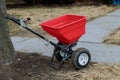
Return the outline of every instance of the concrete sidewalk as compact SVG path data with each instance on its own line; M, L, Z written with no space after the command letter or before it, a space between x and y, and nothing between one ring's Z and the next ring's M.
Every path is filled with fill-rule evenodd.
M84 47L90 50L92 58L92 61L97 62L106 63L110 63L119 64L120 62L120 57L119 59L120 53L120 46L114 45L103 44L102 42L105 38L107 36L114 30L120 27L120 9L115 11L111 13L110 13L105 16L101 17L98 18L88 22L86 27L86 31L87 33L83 36L82 36L78 42L78 44L75 48L75 49L79 47ZM12 39L12 41L16 51L26 52L30 53L34 52L41 53L44 55L51 56L53 52L53 46L50 45L50 44L47 46L45 46L46 42L41 39L37 38L21 37L11 37ZM54 38L51 38L53 39L49 39L55 42L57 42L58 41Z

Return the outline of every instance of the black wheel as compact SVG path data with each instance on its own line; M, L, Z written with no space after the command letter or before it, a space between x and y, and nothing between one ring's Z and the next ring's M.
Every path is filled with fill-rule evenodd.
M56 60L61 61L64 55L64 54L61 50L60 48L55 47L54 50L54 52ZM57 45L65 45L63 44L59 42L58 41Z
M59 61L63 60L62 59L61 53L60 49L56 48L54 50L56 60Z
M73 57L72 58L74 67L77 69L84 68L88 65L91 59L91 56L88 50L84 48L80 48L76 49L73 53Z

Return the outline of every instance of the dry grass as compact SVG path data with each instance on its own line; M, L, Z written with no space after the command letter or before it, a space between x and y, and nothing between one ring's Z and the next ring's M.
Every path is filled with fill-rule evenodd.
M37 6L22 8L16 8L10 9L9 8L8 13L13 15L15 16L19 16L23 18L30 17L31 17L32 21L33 21L32 26L34 27L38 25L39 25L40 22L43 21L54 18L55 17L65 14L71 13L74 14L82 15L87 16L88 21L89 20L92 19L96 17L98 17L102 15L104 15L109 12L114 10L115 9L111 6L107 7L109 6L104 5L98 6L94 6L94 5L92 6L64 6L60 7L60 6L51 7L47 7L41 6L43 7L38 6L37 8Z
M94 63L96 64L92 63L90 64L92 65L88 65L90 66L86 68L78 71L71 71L73 70L63 71L57 72L57 75L60 76L65 76L63 78L59 77L59 80L119 80L120 78L120 71L119 73L120 69L120 65L112 65L102 64Z
M75 14L87 16L87 20L90 20L100 16L105 15L105 14L114 10L115 10L115 8L111 6L102 5L100 6L93 6L95 5L87 6L81 6L77 5L67 6L63 5L65 6L51 6L53 7L47 6L49 7L41 6L34 6L28 7L16 8L12 8L8 10L8 13L12 15L17 17L24 18L30 17L32 20L30 25L31 27L32 28L36 30L38 30L41 32L39 33L46 34L39 26L39 23L43 21L51 19L58 16L62 16L61 15L70 13ZM12 28L10 26L11 32L12 33L16 33L13 35L17 35L17 33L20 34L19 30L20 32L20 30L18 27L16 30L16 25L14 28L14 25L12 24L9 25L13 25ZM25 36L30 36L28 35L27 35ZM19 34L18 36L20 36Z
M113 44L120 45L120 28L117 29L108 36L103 42L109 44Z

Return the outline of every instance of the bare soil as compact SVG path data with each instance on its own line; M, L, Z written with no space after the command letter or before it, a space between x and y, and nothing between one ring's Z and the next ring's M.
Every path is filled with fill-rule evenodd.
M46 56L42 56L36 53L32 53L30 54L17 52L16 54L16 58L14 62L12 64L4 66L0 66L0 80L119 80L120 78L120 65L112 65L102 64L91 62L89 66L88 67L83 69L77 70L73 67L71 62L70 60L65 64L64 65L60 70L55 70L48 65L50 60L50 58Z

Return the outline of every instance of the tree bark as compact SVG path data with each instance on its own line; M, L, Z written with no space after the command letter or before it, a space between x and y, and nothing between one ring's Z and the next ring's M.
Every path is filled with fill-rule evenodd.
M8 24L7 26L6 19L4 17L7 15L6 10L5 0L0 0L0 64L12 63L11 62L13 61L14 57L14 53L15 51L13 47L9 33Z

